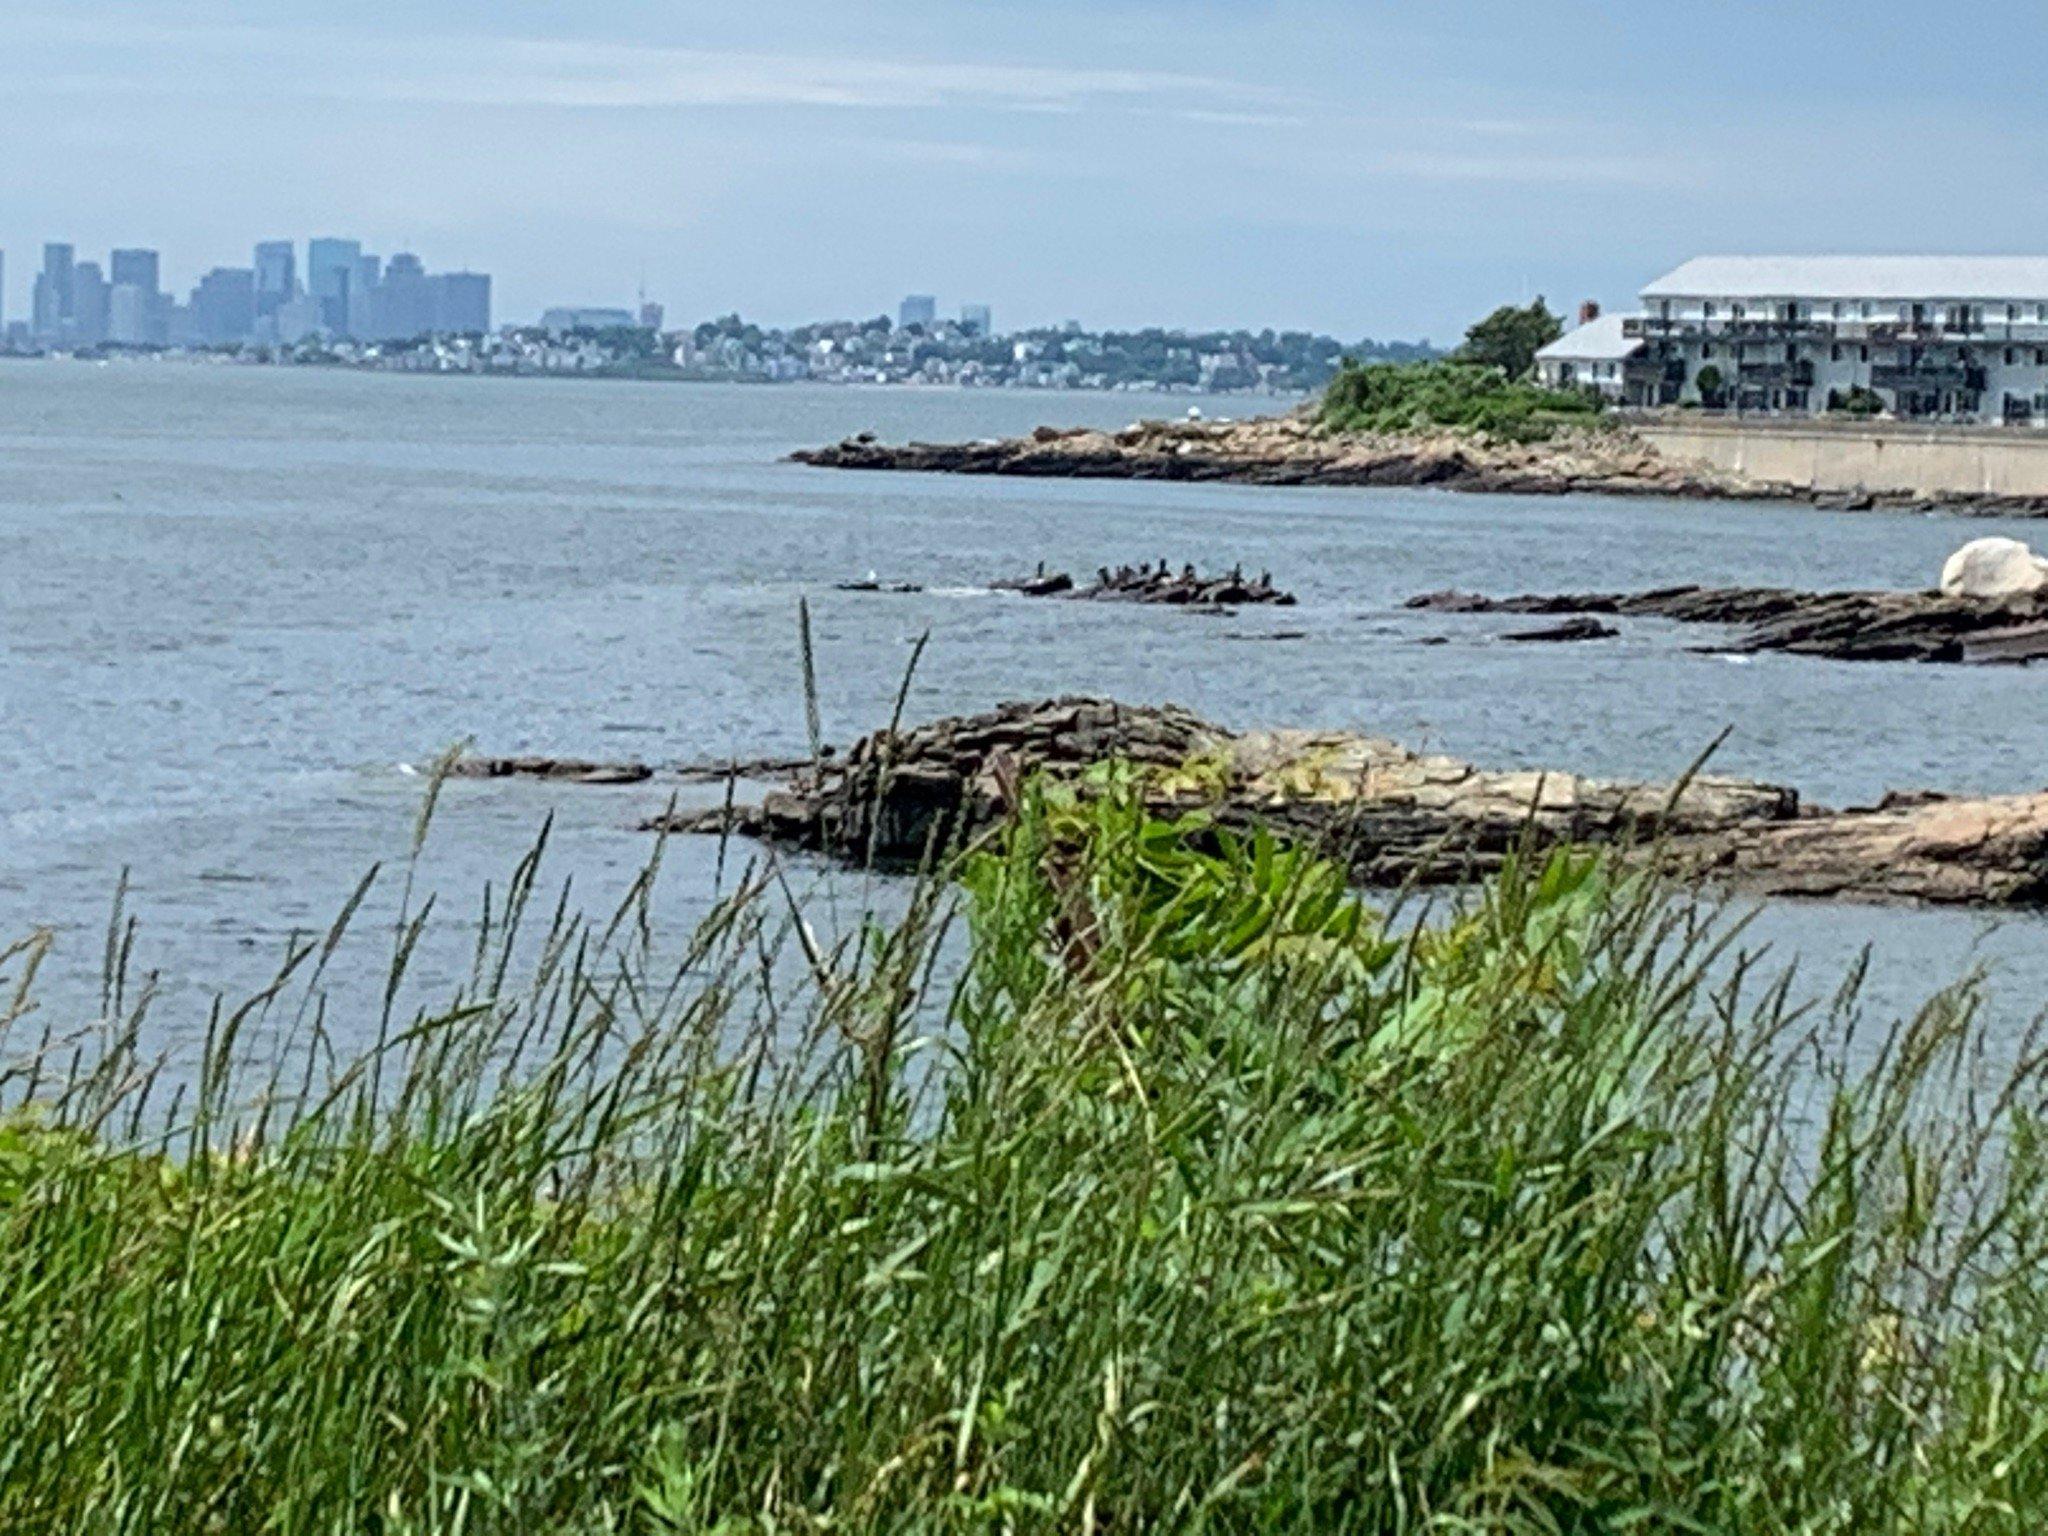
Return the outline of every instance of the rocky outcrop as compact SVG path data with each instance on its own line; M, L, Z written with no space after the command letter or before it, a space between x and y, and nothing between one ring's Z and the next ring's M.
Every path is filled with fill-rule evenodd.
M1532 494L1592 493L1703 498L1786 498L1800 494L1791 487L1755 482L1698 465L1667 459L1622 427L1568 431L1545 443L1523 444L1491 440L1456 431L1394 435L1331 432L1305 414L1238 422L1147 422L1117 432L1043 427L1023 438L951 444L885 444L866 434L792 457L822 467L1048 477L1218 481L1294 486L1429 486L1455 490Z
M1955 663L2020 663L2048 657L2048 593L1989 600L1930 592L1877 591L1809 592L1778 588L1714 588L1683 586L1630 594L1594 593L1492 597L1452 590L1410 598L1408 608L1454 614L1619 615L1744 627L1740 635L1698 649L1723 654L1785 653L1857 661L1913 661Z
M1266 828L1325 848L1371 885L1455 882L1497 869L1509 852L1524 845L1614 845L1762 893L1941 902L2040 903L2048 893L2048 795L1966 800L1908 796L1869 810L1832 812L1804 808L1790 788L1703 774L1681 786L1601 780L1564 772L1495 771L1353 733L1308 731L1231 732L1176 708L1131 708L1103 699L1072 698L1000 709L864 739L839 763L826 765L754 806L697 812L649 823L672 831L735 831L860 862L912 865L1000 821L1025 775L1036 769L1067 776L1112 757L1143 765L1148 796L1162 813L1203 808L1223 825Z

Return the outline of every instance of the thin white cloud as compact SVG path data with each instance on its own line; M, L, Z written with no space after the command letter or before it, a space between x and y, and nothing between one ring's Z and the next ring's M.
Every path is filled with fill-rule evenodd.
M80 70L74 58L58 88L70 92L121 87L155 93L205 92L218 88L217 69L296 94L424 104L607 109L783 107L868 110L968 107L1037 112L1066 112L1105 102L1200 103L1250 109L1272 101L1267 90L1216 77L1146 70L1067 67L931 59L822 57L605 42L446 34L389 38L336 29L241 26L175 28L136 19L83 25L74 18L45 16L27 18L15 29L16 41L88 50L103 63ZM175 48L181 67L165 72L160 59ZM38 89L33 71L18 74L16 87Z

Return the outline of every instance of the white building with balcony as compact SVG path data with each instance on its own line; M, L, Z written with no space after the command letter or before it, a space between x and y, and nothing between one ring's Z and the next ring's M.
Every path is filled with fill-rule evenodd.
M1637 405L1703 404L1752 411L1818 415L1833 409L1879 409L1903 419L2048 423L2048 257L1829 257L1703 257L1690 261L1642 290L1643 314L1628 317L1622 330L1643 349L1628 361L1624 398Z

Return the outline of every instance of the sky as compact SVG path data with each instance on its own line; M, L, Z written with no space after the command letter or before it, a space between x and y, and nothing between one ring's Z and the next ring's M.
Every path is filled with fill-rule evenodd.
M2038 85L2048 8L1957 0L1934 11L1912 0L1825 4L1726 0L816 0L556 0L275 0L269 4L0 0L0 231L6 316L22 317L42 241L70 240L85 259L131 243L162 250L166 283L182 292L209 266L248 265L254 240L334 234L494 274L496 317L520 321L553 304L631 304L642 287L680 322L733 311L772 324L889 311L907 291L993 305L999 330L1040 323L1310 328L1346 337L1447 339L1501 301L1625 304L1642 283L1698 252L2048 252L2048 95Z

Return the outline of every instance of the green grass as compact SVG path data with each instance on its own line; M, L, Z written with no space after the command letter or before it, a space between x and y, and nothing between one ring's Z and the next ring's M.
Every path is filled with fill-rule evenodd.
M1530 382L1511 381L1499 368L1451 360L1422 363L1347 365L1327 388L1319 416L1324 424L1337 430L1393 434L1450 429L1511 441L1541 441L1565 428L1591 425L1604 410L1599 397L1588 392L1555 390Z
M470 994L445 1014L393 1022L360 1060L328 1053L346 998L307 1018L311 1078L283 1077L223 1013L196 1086L179 1098L137 1065L124 1023L77 1057L31 1008L33 946L9 956L15 1115L0 1134L0 1530L31 1532L1555 1531L2033 1531L2048 1508L2048 1225L2037 1060L1983 1085L1966 988L1894 1031L1868 1074L1841 1069L1848 1005L1805 1017L1733 962L1730 932L1642 880L1569 855L1511 868L1448 922L1389 925L1311 854L1147 818L1112 775L1089 802L1037 786L1010 832L895 921L828 947L798 921L771 866L759 867L666 967L641 888L611 920L528 922L533 867L487 925Z

